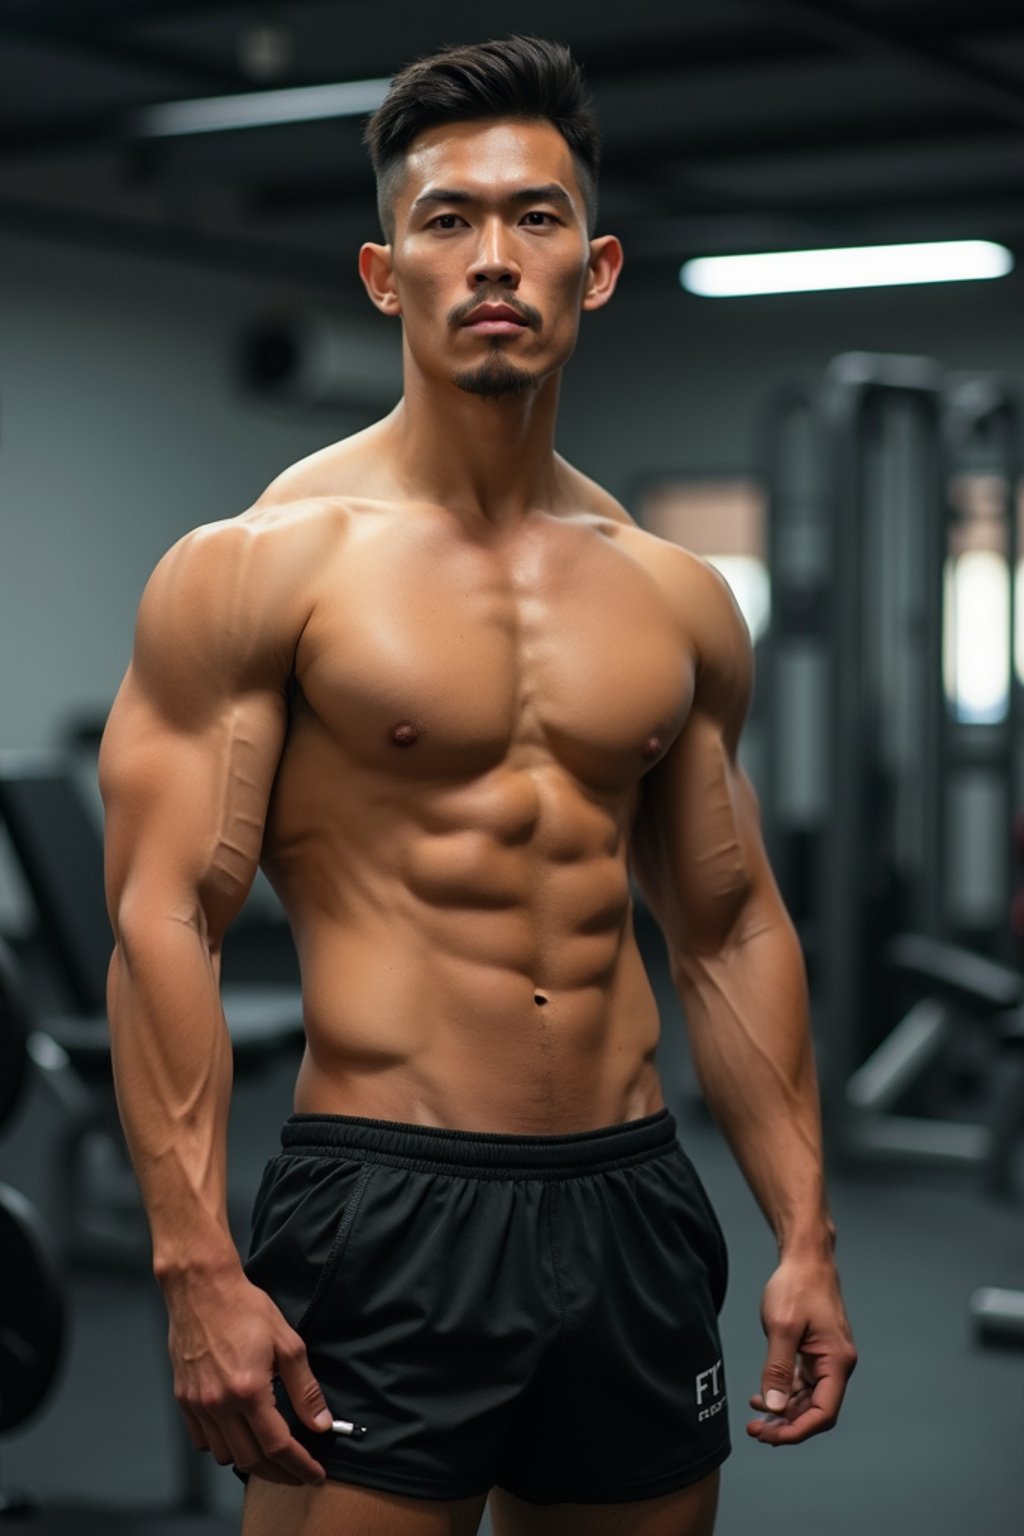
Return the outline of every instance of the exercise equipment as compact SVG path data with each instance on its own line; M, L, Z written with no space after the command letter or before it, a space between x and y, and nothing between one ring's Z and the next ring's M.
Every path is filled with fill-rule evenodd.
M782 382L768 402L762 431L774 615L762 666L771 699L763 788L766 833L773 864L804 941L819 1027L817 1043L832 1153L982 1165L987 1154L986 1131L943 1116L896 1115L900 1097L919 1089L957 1037L957 1018L985 1028L994 1053L997 1016L1021 1000L1017 976L981 971L979 958L1013 965L1017 951L1006 922L1013 877L1009 810L1015 798L1022 701L1012 658L1017 531L1012 492L1019 477L1019 408L1013 389L997 378L947 373L932 359L853 353L834 358L820 377L795 376ZM1005 694L978 702L960 675L948 625L957 618L956 560L979 540L1004 562L1005 644L994 665L1005 672ZM984 475L988 497L981 522L967 492Z
M0 1435L30 1419L50 1391L61 1361L65 1336L65 1309L59 1273L51 1241L32 1205L6 1182L0 1186ZM25 1088L30 1068L28 1016L17 978L17 964L9 948L0 940L0 1130L10 1121ZM0 1487L0 1520L31 1515L34 1507L29 1497Z
M20 995L14 976L15 961L6 945L0 944L0 996L7 999L6 1010L0 1022L0 1129L7 1123L21 1098L29 1068L28 1041L28 1020L24 1009L19 1002Z
M968 1030L997 1019L1024 1003L1024 983L1017 972L966 950L919 935L900 935L887 947L888 975L908 979L923 993L868 1058L851 1075L845 1087L847 1151L865 1157L909 1160L950 1167L987 1167L993 1156L994 1140L992 1124L899 1113L900 1102L954 1046L965 1019ZM998 1029L990 1029L990 1038L998 1038Z
M0 1435L29 1419L47 1396L60 1364L65 1330L65 1313L63 1293L51 1243L32 1205L8 1184L0 1184L0 1253L4 1254L0 1271ZM0 1517L31 1513L32 1503L25 1495L0 1490Z
M1024 1347L1024 1290L1011 1288L986 1286L976 1289L970 1300L970 1313L978 1338L985 1343Z

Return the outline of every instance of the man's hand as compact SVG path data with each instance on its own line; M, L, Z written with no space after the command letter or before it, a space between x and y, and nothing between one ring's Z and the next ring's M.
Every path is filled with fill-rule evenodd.
M747 1434L772 1446L797 1444L835 1425L848 1381L858 1360L841 1295L837 1272L831 1258L784 1258L765 1288L760 1318L769 1344L760 1393L750 1399L751 1406L767 1416L748 1423Z
M302 1422L315 1431L330 1430L331 1416L321 1390L309 1368L305 1346L266 1293L251 1284L239 1268L204 1276L183 1275L163 1284L170 1318L169 1348L174 1370L174 1390L193 1442L199 1450L209 1450L217 1462L277 1483L318 1485L326 1479L323 1467L295 1440L275 1403L271 1380L278 1374Z

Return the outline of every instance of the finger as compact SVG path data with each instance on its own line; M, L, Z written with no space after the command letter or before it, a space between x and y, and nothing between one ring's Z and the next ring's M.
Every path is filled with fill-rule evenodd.
M760 1392L753 1394L748 1400L751 1407L771 1418L779 1418L791 1421L794 1416L798 1402L803 1395L809 1402L814 1380L809 1376L805 1363L805 1357L798 1353L790 1391L786 1406L780 1411L768 1408L764 1394Z
M189 1436L193 1444L198 1451L204 1452L209 1450L209 1446L199 1420L195 1413L183 1403L179 1403Z
M811 1402L791 1421L770 1414L760 1421L755 1434L748 1425L748 1428L761 1443L776 1446L782 1446L798 1444L834 1427L835 1419L827 1417Z
M285 1345L278 1347L277 1354L278 1373L290 1400L303 1423L312 1430L322 1432L331 1429L332 1416L319 1383L311 1371L305 1346L299 1335L292 1333Z
M304 1480L264 1457L247 1421L242 1415L238 1416L225 1426L225 1434L232 1453L234 1466L240 1471L250 1476L259 1476L270 1481L294 1486L302 1484Z
M792 1384L787 1405L781 1412L769 1410L763 1392L754 1393L748 1400L750 1406L763 1414L790 1419L793 1417L792 1406L802 1392L810 1396L814 1380L807 1358L802 1352L798 1352L792 1379Z
M761 1395L769 1413L784 1413L794 1386L798 1339L797 1330L775 1326L768 1330L768 1352L760 1383Z
M227 1466L232 1464L233 1458L225 1438L218 1424L211 1414L200 1410L194 1412L200 1427L201 1433L211 1454L219 1465Z
M286 1421L273 1405L272 1401L268 1401L247 1414L248 1424L262 1456L268 1464L304 1483L320 1484L326 1480L325 1468L292 1436Z
M832 1429L836 1423L847 1385L847 1376L840 1368L834 1368L820 1376L814 1386L809 1403L787 1426L785 1443L797 1443L819 1433Z
M805 1390L791 1395L784 1414L776 1414L766 1409L762 1401L753 1405L759 1409L759 1416L746 1426L748 1434L766 1443L777 1443L777 1431L788 1426L807 1410L811 1402L811 1393Z
M782 1418L776 1419L771 1415L760 1422L755 1437L768 1444L777 1445L798 1444L833 1428L836 1424L846 1385L846 1377L839 1369L820 1376L812 1392L806 1388L794 1397L791 1410Z

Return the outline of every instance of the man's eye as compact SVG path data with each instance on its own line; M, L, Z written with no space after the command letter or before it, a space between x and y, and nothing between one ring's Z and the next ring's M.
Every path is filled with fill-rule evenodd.
M546 223L553 224L559 222L553 214L539 210L532 210L524 216L523 222L530 222L536 227L542 227Z
M460 220L458 215L449 213L437 216L430 221L430 227L446 229L451 229L455 228Z

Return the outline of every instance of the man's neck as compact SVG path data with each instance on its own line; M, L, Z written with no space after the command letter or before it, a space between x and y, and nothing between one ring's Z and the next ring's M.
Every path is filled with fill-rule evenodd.
M486 521L497 529L516 525L531 511L552 506L556 495L555 427L560 376L554 374L528 393L485 398L452 386L438 388L436 383L407 369L403 399L386 423L394 468L412 496L431 501L473 522Z

